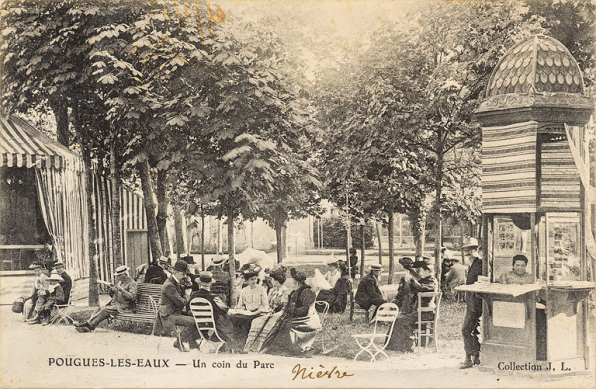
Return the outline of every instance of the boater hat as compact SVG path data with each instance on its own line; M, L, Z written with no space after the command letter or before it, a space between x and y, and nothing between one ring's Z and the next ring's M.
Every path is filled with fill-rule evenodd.
M118 275L123 274L127 272L128 271L128 267L124 266L120 266L115 269L115 273L113 274Z
M371 266L371 270L376 271L381 271L382 269L382 265L378 264L372 264Z
M224 263L229 259L221 255L218 255L212 259L212 264L216 266L222 265Z
M200 282L205 284L213 282L212 281L212 272L208 271L201 271L199 274L199 280Z
M54 269L61 266L64 267L64 263L60 261L59 261L55 263L54 264L52 268L53 269Z
M467 242L460 248L465 249L478 248L478 240L475 238L469 238Z

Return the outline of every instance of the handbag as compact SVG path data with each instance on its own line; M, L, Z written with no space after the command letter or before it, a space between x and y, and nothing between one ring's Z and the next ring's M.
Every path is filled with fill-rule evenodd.
M18 297L13 303L12 308L12 312L17 313L22 313L23 311L24 303L25 299L22 297Z

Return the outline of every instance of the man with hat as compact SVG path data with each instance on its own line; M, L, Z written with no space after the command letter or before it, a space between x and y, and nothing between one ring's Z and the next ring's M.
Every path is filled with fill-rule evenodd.
M184 326L179 338L174 342L173 346L183 352L188 351L182 342L191 340L190 335L195 324L194 319L183 314L182 311L190 300L191 289L184 286L183 281L188 273L188 265L186 261L182 260L178 260L173 267L169 268L171 275L165 282L162 288L160 304L157 317L153 329L155 334L161 334L171 332L177 326Z
M62 279L60 285L63 291L63 299L58 301L57 304L61 305L62 304L66 304L68 303L72 287L72 280L65 270L63 262L59 261L53 264L53 269Z
M61 276L54 272L49 278L49 286L48 290L49 294L47 299L41 308L39 315L41 319L42 325L48 325L50 321L51 312L54 306L64 300L64 292L61 284L64 280ZM27 324L35 324L39 322L30 322Z
M229 309L228 305L218 296L214 294L211 290L213 283L213 274L209 271L201 271L198 278L199 282L199 290L191 293L190 300L198 297L203 298L209 301L213 309L216 328L218 333L227 344L230 349L238 353L243 353L243 348L241 343L235 334L233 323L227 313ZM189 337L194 340L199 337L198 331L193 326L194 330ZM210 334L202 334L208 339Z
M92 331L104 320L118 313L126 313L133 312L136 304L137 288L137 283L130 277L127 266L120 266L116 268L115 273L116 282L110 285L109 289L109 293L112 298L107 305L85 322L75 324L77 332L87 332Z
M379 287L379 277L383 267L379 264L372 264L370 273L363 277L358 286L355 298L356 303L358 303L361 308L368 311L371 306L375 305L375 314L377 308L382 304L386 302Z
M223 270L223 266L227 261L229 259L220 254L212 259L212 264L206 269L212 273L213 282L211 286L211 292L215 295L219 295L222 300L228 304L230 303L229 299L230 295L231 285L231 277L229 272Z
M462 334L464 342L464 347L466 355L465 361L462 364L461 368L468 368L480 364L479 351L480 353L479 332L480 317L482 316L482 300L474 293L470 292L466 292L465 301L466 299L466 312L462 329ZM470 259L471 264L468 270L466 281L466 285L474 284L482 273L482 261L478 252L478 242L476 238L470 238L466 244L462 248L465 257Z
M157 259L154 258L148 267L145 274L144 279L144 283L160 284L164 284L168 277L163 268L159 263ZM164 264L168 260L164 257L162 257Z
M465 284L466 280L466 267L461 263L460 259L454 256L451 260L452 265L451 265L450 269L445 276L445 281L446 291L448 291L448 295L452 297L455 296L456 291L454 289L458 286Z

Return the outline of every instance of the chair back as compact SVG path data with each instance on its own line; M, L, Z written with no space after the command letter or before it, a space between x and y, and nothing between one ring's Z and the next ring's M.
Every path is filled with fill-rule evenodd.
M318 312L320 317L321 325L322 326L324 325L325 319L329 310L329 303L325 301L316 301L315 304L315 306L319 306L323 307L322 312L316 311Z
M225 342L218 333L216 328L213 308L210 301L201 297L197 297L190 300L189 307L201 338L207 340L212 340L210 336L215 335L220 342Z
M380 331L386 332L377 324L384 323L388 325L389 329L387 333L386 343L388 343L392 334L396 319L398 315L399 311L398 306L394 303L384 303L378 308L375 317L371 320L374 322L374 326L373 333L376 334Z
M418 292L418 320L421 321L423 312L434 312L434 320L436 323L438 319L440 303L442 298L442 292ZM424 307L422 305L422 298L430 298L428 306Z

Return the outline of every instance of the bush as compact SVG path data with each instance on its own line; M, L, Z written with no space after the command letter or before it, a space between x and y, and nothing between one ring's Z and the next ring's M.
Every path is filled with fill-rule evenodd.
M346 237L346 228L339 217L333 217L318 220L322 221L323 237L323 248L335 248L344 249L346 246L347 235ZM365 248L371 248L373 245L373 241L375 233L375 229L371 224L367 224L364 229L365 241ZM351 229L352 234L352 246L357 249L361 249L361 240L360 225L353 225ZM315 241L316 247L321 247L319 240L319 235L315 233Z

